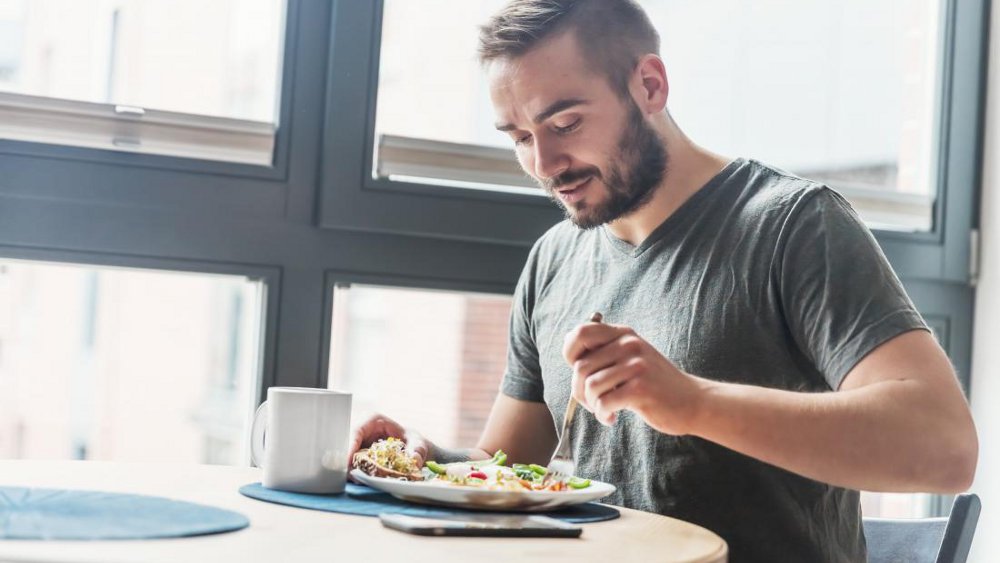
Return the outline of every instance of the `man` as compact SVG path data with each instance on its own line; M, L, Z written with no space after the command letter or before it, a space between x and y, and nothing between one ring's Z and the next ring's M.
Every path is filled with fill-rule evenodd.
M858 490L956 492L970 486L979 452L974 425L948 359L922 321L867 229L840 196L823 186L748 160L726 158L701 148L685 136L666 110L669 88L656 33L642 10L631 0L514 0L481 29L480 56L488 72L498 128L512 136L520 163L565 210L568 220L552 228L534 245L514 295L507 371L486 427L476 449L445 450L379 415L356 429L353 449L388 435L404 436L415 454L444 461L485 458L502 447L512 460L546 463L558 441L553 421L561 419L571 392L586 410L574 420L573 437L579 475L614 483L618 489L611 502L681 518L716 531L728 542L732 561L865 561ZM595 310L604 313L605 323L585 323Z

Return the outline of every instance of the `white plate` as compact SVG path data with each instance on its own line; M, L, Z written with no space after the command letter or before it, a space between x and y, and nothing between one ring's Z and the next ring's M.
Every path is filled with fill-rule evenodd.
M616 489L614 485L593 480L588 488L580 489L570 489L563 491L521 491L487 490L441 483L403 480L370 476L357 469L352 469L351 474L354 479L371 487L386 492L399 499L419 503L483 510L526 511L546 511L599 499L613 493Z

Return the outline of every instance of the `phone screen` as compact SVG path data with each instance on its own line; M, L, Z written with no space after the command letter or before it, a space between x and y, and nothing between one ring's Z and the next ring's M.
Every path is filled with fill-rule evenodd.
M443 518L432 518L383 513L379 517L385 527L419 535L444 536L490 536L513 537L579 537L582 532L582 527L545 516L535 515L497 515L493 514L467 515Z

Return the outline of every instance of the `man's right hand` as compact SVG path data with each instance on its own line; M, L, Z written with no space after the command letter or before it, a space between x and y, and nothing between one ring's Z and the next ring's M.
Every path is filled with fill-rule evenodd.
M353 456L359 450L367 447L377 440L392 437L402 439L406 444L406 452L415 457L419 467L423 465L432 446L427 440L416 431L407 429L395 421L384 415L378 414L372 416L352 431L348 455L348 468L353 467Z

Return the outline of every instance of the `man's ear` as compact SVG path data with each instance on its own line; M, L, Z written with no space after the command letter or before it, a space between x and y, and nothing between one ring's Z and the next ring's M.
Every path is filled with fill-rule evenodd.
M666 105L669 93L669 85L663 60L655 54L647 54L640 58L633 73L633 78L630 82L633 96L639 108L648 114L662 112Z

